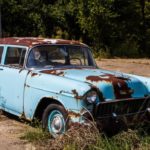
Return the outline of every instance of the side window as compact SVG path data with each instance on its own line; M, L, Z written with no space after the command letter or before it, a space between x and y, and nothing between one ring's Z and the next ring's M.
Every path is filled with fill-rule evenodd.
M16 66L23 66L25 55L26 49L25 48L15 47L8 47L7 50L5 62L6 65L10 64Z
M3 52L3 48L4 47L0 46L0 62L1 64L1 60Z

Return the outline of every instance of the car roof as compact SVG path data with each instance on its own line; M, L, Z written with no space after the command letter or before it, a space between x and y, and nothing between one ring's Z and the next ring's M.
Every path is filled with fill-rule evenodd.
M0 44L18 45L24 46L31 47L38 45L49 44L64 44L69 45L67 44L72 45L77 45L88 46L78 41L71 40L57 39L44 38L38 37L8 37L6 38L0 38Z

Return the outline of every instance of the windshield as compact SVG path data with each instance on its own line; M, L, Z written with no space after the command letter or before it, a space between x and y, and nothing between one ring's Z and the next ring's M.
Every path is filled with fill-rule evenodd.
M30 51L29 56L27 62L27 67L32 68L42 68L51 67L68 66L95 66L93 59L89 50L87 47L80 46L66 45L44 45L35 47Z

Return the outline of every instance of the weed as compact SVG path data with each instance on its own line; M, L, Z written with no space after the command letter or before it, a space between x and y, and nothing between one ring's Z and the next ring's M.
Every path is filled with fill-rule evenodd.
M42 143L45 139L45 141L51 137L49 133L48 132L44 132L41 128L36 128L28 130L24 133L24 135L19 138L24 139L30 142L41 142L42 140Z
M77 124L72 124L70 128L64 134L59 136L56 139L52 138L48 132L44 132L40 127L35 128L31 130L26 131L22 137L21 138L33 143L37 148L47 150L52 150L50 149L57 150L86 150L98 150L96 149L103 150L130 150L134 149L139 150L150 150L150 136L148 130L149 128L150 127L144 124L141 126L139 126L133 130L129 129L127 131L123 131L118 134L117 134L112 137L108 137L103 133L99 133L99 131L96 127L96 126L92 121L91 125ZM35 123L37 126L39 123L37 120Z
M76 124L71 127L64 135L59 136L55 139L51 138L52 137L48 134L50 133L43 132L43 130L39 128L32 130L27 131L23 137L23 139L25 139L36 144L36 147L46 150L52 150L50 149L57 150L85 150L130 150L134 149L139 150L150 150L150 136L148 133L142 134L141 129L140 131L136 130L132 130L130 129L126 132L124 131L110 138L108 137L104 134L103 133L99 134L99 132L95 127L95 126L80 125Z

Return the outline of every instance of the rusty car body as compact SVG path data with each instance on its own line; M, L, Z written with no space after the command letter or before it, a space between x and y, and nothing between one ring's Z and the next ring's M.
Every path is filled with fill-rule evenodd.
M150 78L133 75L117 72L99 69L93 59L90 49L87 45L76 41L56 39L36 38L19 38L15 37L13 38L4 38L0 39L0 59L1 63L0 66L0 109L13 114L24 118L28 120L32 120L35 118L39 118L42 122L43 128L47 128L50 133L54 136L64 133L71 123L86 123L88 119L94 119L98 124L104 121L108 121L113 118L130 118L130 124L134 117L138 118L149 117L150 109ZM109 123L109 127L111 128L111 123Z

